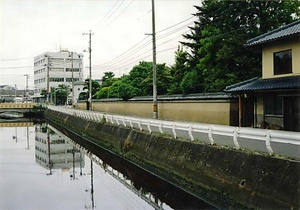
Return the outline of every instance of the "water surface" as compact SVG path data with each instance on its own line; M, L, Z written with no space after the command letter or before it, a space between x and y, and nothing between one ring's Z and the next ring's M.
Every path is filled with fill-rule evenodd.
M112 171L117 174L111 167L106 165L94 156L87 156L87 151L81 149L62 136L57 134L45 125L38 125L29 127L0 127L0 209L104 209L153 209L153 207L129 188L131 182L126 180L127 186L120 181L125 178L120 174L112 176ZM167 205L163 204L163 209L170 209Z

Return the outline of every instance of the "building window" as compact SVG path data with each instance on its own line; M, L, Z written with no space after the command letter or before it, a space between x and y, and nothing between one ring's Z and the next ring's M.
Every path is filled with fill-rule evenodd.
M50 77L49 80L51 82L64 82L64 78L54 78Z
M74 79L70 78L66 78L66 82L72 82L72 79L74 83L75 82L79 81L79 78L72 78Z
M80 69L78 68L73 68L73 72L80 72ZM72 68L66 68L66 72L72 72Z
M274 66L274 75L276 75L292 73L292 50L290 49L291 50L279 51L281 52L276 52L273 54Z
M266 105L265 107L266 115L277 116L282 116L283 114L283 97L275 96L276 95L273 95L266 97L265 104Z
M65 70L62 68L51 68L50 71L63 72Z

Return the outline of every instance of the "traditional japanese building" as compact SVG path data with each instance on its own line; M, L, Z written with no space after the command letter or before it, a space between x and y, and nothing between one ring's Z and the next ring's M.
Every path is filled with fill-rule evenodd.
M239 126L258 127L272 129L281 129L291 131L300 131L300 20L292 23L259 36L247 41L245 46L252 50L259 50L262 54L262 78L255 78L236 84L226 87L225 92L239 95Z

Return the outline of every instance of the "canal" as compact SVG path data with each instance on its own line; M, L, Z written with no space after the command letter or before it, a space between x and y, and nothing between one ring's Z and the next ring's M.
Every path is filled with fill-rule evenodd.
M200 199L187 193L173 185L114 155L98 148L81 146L73 139L63 134L47 123L35 124L28 122L2 123L0 125L0 209L209 209L214 208Z

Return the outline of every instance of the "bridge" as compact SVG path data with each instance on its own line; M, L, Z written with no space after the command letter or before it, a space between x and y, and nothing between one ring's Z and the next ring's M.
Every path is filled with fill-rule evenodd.
M0 103L0 113L7 113L5 112L10 113L12 112L17 113L25 113L32 109L33 109L34 105L34 103Z

